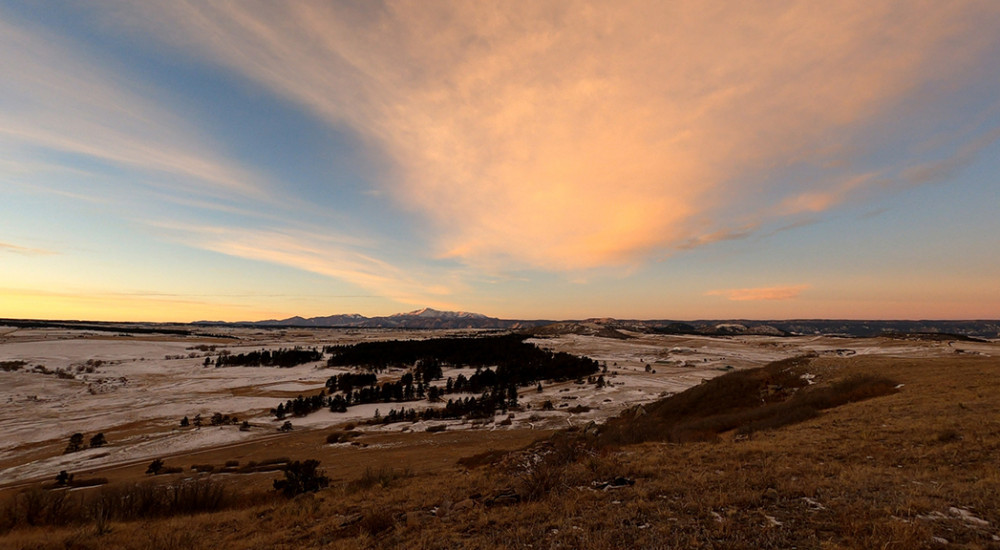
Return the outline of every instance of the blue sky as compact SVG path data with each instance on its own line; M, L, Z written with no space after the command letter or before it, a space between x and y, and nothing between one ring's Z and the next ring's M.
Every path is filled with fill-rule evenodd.
M337 2L176 2L164 3L0 3L0 254L0 316L154 321L249 320L355 312L376 316L428 306L513 318L804 318L996 318L1000 305L1000 183L1000 8L991 3L788 3L773 7L678 1L670 4Z

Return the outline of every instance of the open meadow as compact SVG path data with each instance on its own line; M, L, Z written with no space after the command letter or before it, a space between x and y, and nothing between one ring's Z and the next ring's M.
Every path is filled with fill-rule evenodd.
M31 548L79 547L200 548L207 543L233 548L358 546L429 547L874 547L897 541L904 547L998 547L999 481L994 454L1000 444L999 343L961 339L663 335L624 331L624 338L565 333L527 338L526 345L595 360L595 374L517 387L515 400L488 414L386 419L395 408L444 412L446 400L475 397L478 392L454 391L434 400L412 396L351 405L339 413L327 406L278 418L273 409L300 396L335 395L330 377L367 371L357 366L330 366L338 345L491 335L483 332L362 329L279 329L219 328L183 335L8 327L0 330L0 399L0 496L5 497L3 546ZM726 380L741 373L771 372L753 397L767 406L864 374L892 382L885 392L809 408L809 415L769 427L733 417L697 417L698 432L661 431L658 426L689 424L696 412L658 412L689 389L721 395L717 413L730 405ZM209 503L143 517L93 516L94 496L146 485L167 489L188 486L214 494ZM284 500L271 488L291 462L317 460L330 485L312 497ZM320 358L293 366L219 366L219 357L288 349L316 350ZM481 373L482 367L444 365L438 379L429 373L426 390ZM420 363L377 369L378 384L397 383L413 372ZM78 449L68 448L75 433L84 435ZM751 411L755 423L772 417Z

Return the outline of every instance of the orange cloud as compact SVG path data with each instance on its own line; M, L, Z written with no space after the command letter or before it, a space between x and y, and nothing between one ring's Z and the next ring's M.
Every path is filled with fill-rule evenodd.
M749 288L716 290L709 291L704 294L707 296L722 296L731 301L764 301L787 300L797 298L802 292L810 287L810 285L797 285L791 286Z
M172 223L155 223L157 228L176 240L195 247L233 256L288 266L348 282L388 298L404 303L446 309L456 309L458 305L445 299L463 285L452 275L425 272L418 268L404 268L380 259L365 251L365 243L352 237L329 235L320 230L289 230L238 228L187 225Z
M169 38L234 68L313 110L332 124L348 124L382 148L397 164L381 192L425 216L437 225L437 255L488 268L532 268L572 270L630 263L656 250L696 246L738 234L718 221L724 209L774 191L778 208L764 207L733 224L738 227L756 226L775 218L830 209L873 182L850 173L826 182L802 182L789 189L742 185L743 172L800 161L842 162L851 150L829 138L904 100L929 81L959 80L990 40L1000 4L925 1L896 5L858 1L827 3L797 2L768 5L700 2L528 3L517 7L477 2L394 2L360 7L318 2L274 3L145 3L143 19L171 32Z

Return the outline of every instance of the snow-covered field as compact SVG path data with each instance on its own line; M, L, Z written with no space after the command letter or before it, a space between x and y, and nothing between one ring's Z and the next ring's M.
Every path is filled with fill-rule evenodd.
M225 329L227 338L150 335L123 335L64 329L18 329L0 326L0 363L12 368L0 371L0 487L39 477L52 476L61 469L115 465L276 436L279 424L268 410L299 393L309 396L321 390L327 378L345 369L327 369L322 361L291 368L205 367L205 358L224 350L235 353L267 348L353 343L366 340L423 338L445 334L431 331L301 329L291 330ZM441 421L364 426L359 429L378 431L423 431L431 425L448 424L448 430L546 428L599 421L623 410L683 390L729 370L747 368L810 351L823 355L883 354L903 357L969 353L991 354L996 345L958 342L926 342L818 337L791 338L755 336L717 338L630 333L626 340L572 334L529 340L543 348L588 356L607 366L606 387L576 383L544 384L541 394L534 387L521 389L522 410L487 421ZM371 418L377 408L383 414L401 404L374 404L352 407L344 414L325 410L291 420L296 429L318 429ZM108 446L62 455L71 433L84 433L85 441L100 431L107 436ZM251 422L250 431L240 431L237 425L210 426L208 419L217 412ZM205 424L200 428L180 428L180 419L201 414ZM471 374L472 369L445 369L445 377ZM432 405L421 400L401 405L419 410ZM541 410L545 400L552 402L553 410ZM399 371L385 373L386 378L401 375ZM10 361L26 363L14 369Z

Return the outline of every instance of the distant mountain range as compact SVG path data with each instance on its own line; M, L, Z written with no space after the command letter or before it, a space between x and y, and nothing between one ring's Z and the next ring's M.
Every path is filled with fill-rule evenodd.
M849 337L876 337L880 336L927 339L1000 339L1000 320L834 320L816 319L794 320L710 320L688 321L664 320L625 320L610 318L594 318L583 320L521 320L501 319L476 313L424 309L381 317L368 317L358 314L341 314L322 317L305 318L298 316L285 319L248 322L199 321L194 323L150 323L65 320L0 319L0 326L65 328L127 333L147 333L192 334L191 325L202 327L199 333L212 326L233 326L271 328L293 327L338 328L457 329L484 329L515 330L541 337L574 334L623 339L633 337L634 333L719 336L763 335L774 336L796 336L827 335Z
M232 325L266 327L366 328L459 329L465 328L522 330L540 335L572 334L587 334L611 337L628 337L622 331L653 333L724 336L731 335L764 335L781 336L826 334L859 337L916 335L926 337L954 335L960 337L983 338L1000 338L1000 320L945 321L923 320L919 321L809 320L756 321L750 320L707 320L682 322L671 320L622 320L610 318L598 318L576 321L526 320L501 319L477 313L446 311L425 308L409 312L380 317L368 317L358 314L341 314L314 318L292 317L287 319L234 323L200 321L194 324L209 325Z
M358 314L340 314L328 316L305 318L297 316L286 319L250 322L228 323L200 321L193 324L231 324L247 326L272 327L305 327L328 328L338 327L351 328L402 328L425 329L458 329L465 328L488 329L518 329L548 324L553 321L544 321L504 320L477 313L448 311L441 311L429 308L425 308L408 312L379 317L368 317Z

